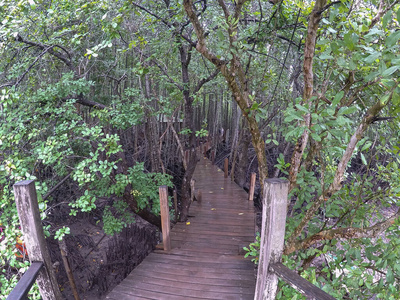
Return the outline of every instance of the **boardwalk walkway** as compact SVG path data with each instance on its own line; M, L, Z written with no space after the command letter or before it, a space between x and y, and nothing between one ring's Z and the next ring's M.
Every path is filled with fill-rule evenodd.
M202 203L194 202L190 209L190 217L187 223L179 223L174 226L171 232L172 251L168 253L158 250L151 254L119 285L105 299L115 300L148 299L172 299L176 300L185 299L253 299L255 287L254 266L249 259L244 259L242 248L254 240L254 210L253 203L247 200L247 193L228 179L224 178L223 172L207 160L202 158L197 167L194 177L196 181L196 188L202 191Z

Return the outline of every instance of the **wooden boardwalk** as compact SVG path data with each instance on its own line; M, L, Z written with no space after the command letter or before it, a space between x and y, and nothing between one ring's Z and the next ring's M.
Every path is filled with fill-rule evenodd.
M197 167L194 177L196 181L196 188L202 191L202 203L194 202L190 209L190 216L187 223L179 223L174 226L171 232L172 251L168 253L158 250L151 254L137 267L131 273L123 282L111 291L106 298L112 300L149 299L242 299L254 299L255 281L254 264L248 259L244 259L242 247L254 241L254 207L252 201L247 201L247 193L235 184L231 182L229 178L225 179L223 172L207 160L202 158Z

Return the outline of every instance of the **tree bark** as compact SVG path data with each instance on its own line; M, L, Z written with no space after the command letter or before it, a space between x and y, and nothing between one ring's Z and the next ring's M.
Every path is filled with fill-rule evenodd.
M260 130L254 114L249 110L252 104L249 95L248 84L248 80L246 76L242 65L236 51L231 51L232 58L228 67L228 62L219 58L207 48L204 30L193 7L193 1L189 0L184 0L183 5L187 15L193 26L198 40L196 46L196 50L217 67L225 78L232 93L234 98L241 110L248 123L253 145L255 149L258 161L259 171L259 178L261 187L263 187L264 179L268 177L268 170L265 152L265 144L261 136ZM231 16L224 2L220 0L218 2L223 11L228 27L229 43L231 50L235 49L235 44L237 41L237 26L232 21L232 19L239 19L243 5L247 1L243 0L236 1L234 14Z

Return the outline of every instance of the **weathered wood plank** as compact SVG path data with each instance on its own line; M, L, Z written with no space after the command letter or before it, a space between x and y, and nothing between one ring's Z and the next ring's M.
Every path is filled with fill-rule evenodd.
M43 299L46 300L62 299L61 293L60 293L55 275L53 270L49 252L46 243L40 216L35 185L33 180L19 181L13 186L16 204L22 231L30 261L40 261L44 263L44 267L39 272L37 279L40 293Z
M157 276L157 272L154 277L153 274L139 274L135 273L128 277L121 285L136 287L147 286L147 284L151 284L154 286L153 290L157 290L163 291L165 287L173 287L176 289L184 289L194 291L196 292L205 290L217 294L221 293L230 294L235 294L254 295L254 286L248 286L236 285L228 284L225 280L225 284L221 284L217 285L213 282L208 282L204 283L199 280L194 276L188 278L184 281L174 279L171 276L168 278Z
M169 214L168 195L168 190L167 186L164 185L159 187L160 208L161 220L162 229L163 241L163 247L165 251L170 251L171 249L170 232L170 218Z
M269 269L290 285L295 289L300 292L308 298L306 299L317 300L335 300L335 298L331 296L305 279L296 273L280 263L270 264Z
M288 190L288 183L286 180L276 179L266 179L264 183L262 222L262 228L260 244L260 250L259 261L255 299L259 300L264 299L275 299L276 295L278 279L276 275L268 271L269 264L280 262L284 245L287 204Z

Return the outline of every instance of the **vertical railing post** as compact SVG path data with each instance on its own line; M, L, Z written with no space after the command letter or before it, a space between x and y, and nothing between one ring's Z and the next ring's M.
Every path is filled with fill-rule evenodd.
M53 269L43 230L37 199L35 184L33 180L29 180L25 181L20 181L14 185L14 194L22 232L30 261L40 261L44 263L44 268L41 269L37 278L40 294L44 300L57 300L62 298Z
M260 244L260 253L256 287L255 300L274 300L277 292L278 277L274 273L269 271L269 265L275 263L280 262L284 246L284 240L287 209L288 189L288 181L280 179L266 179L264 184L261 239Z
M178 217L178 200L176 187L173 192L174 203L175 217L175 221L177 221Z
M227 158L225 158L224 165L224 177L227 178L228 176L228 175L229 159Z
M249 196L248 200L251 201L255 200L254 199L255 186L256 180L256 173L253 172L251 175L250 184L249 193L248 197Z
M165 251L170 251L171 249L170 234L170 218L169 214L168 195L167 186L164 185L159 187L160 206L161 218L162 231L163 241L163 247Z

